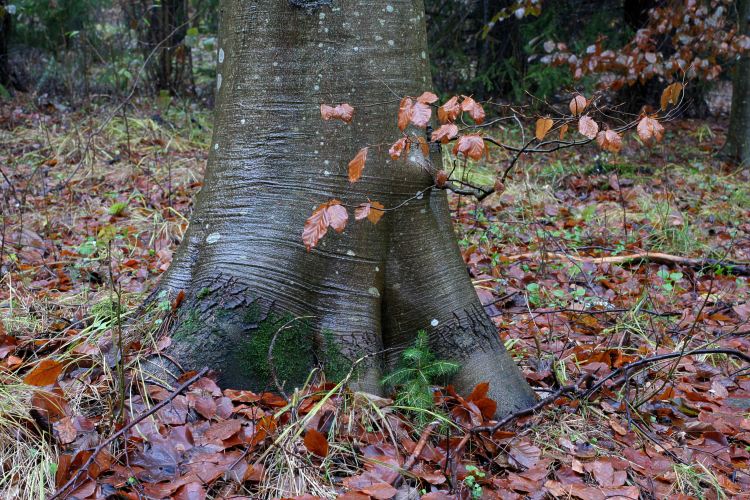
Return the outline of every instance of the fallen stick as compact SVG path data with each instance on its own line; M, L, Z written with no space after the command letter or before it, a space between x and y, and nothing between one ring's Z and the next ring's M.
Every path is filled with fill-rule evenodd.
M74 485L84 470L87 470L99 453L110 444L129 430L165 406L170 402L178 395L203 376L208 372L208 368L205 367L178 387L165 399L147 411L141 414L134 419L96 447L91 455L81 467L76 472L49 500L54 500L61 497L70 487Z
M404 473L409 472L416 460L423 450L431 434L440 422L438 421L433 421L424 429L413 451L405 462L402 468ZM391 485L398 489L403 481L403 475L398 475Z
M604 264L625 264L643 261L659 263L670 265L681 264L689 267L698 268L708 266L721 266L730 269L734 274L750 276L750 263L744 263L712 259L701 259L684 257L655 252L641 252L633 254L602 257L584 257L556 252L529 252L503 257L503 260L510 262L540 258L563 260L569 260L581 263Z

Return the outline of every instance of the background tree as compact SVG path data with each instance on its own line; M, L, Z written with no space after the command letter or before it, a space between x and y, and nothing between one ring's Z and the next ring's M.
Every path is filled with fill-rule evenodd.
M728 156L746 165L750 159L750 55L746 52L740 56L733 75L733 88L732 103L729 127L725 148L725 152ZM737 0L737 9L739 30L741 34L746 36L750 35L750 0Z
M500 341L495 325L485 313L470 282L451 225L445 192L428 189L434 181L424 168L427 160L416 147L405 161L394 163L385 151L394 131L399 95L418 95L431 86L422 0L400 0L383 4L367 0L349 1L340 6L316 8L328 2L295 2L298 6L272 0L253 2L231 0L222 3L214 136L203 189L198 196L188 232L160 288L186 292L171 352L188 366L208 365L221 370L223 382L235 386L268 384L252 367L266 364L266 353L260 350L261 360L252 339L278 317L305 318L311 328L310 339L301 339L302 327L278 342L291 342L300 352L313 345L313 357L335 351L350 360L386 349L410 346L418 330L426 329L436 357L461 362L455 382L462 391L486 380L502 414L530 404L534 396ZM308 253L299 234L312 208L336 196L351 205L369 197L388 207L401 207L385 215L379 224L350 226L343 234L328 238ZM351 125L320 120L320 103L333 100L349 102L359 110ZM350 189L345 166L363 144L371 144L369 165L361 181ZM370 391L380 391L380 365L371 363L362 371L361 386ZM382 359L386 364L398 358L394 352ZM439 163L439 150L429 155Z

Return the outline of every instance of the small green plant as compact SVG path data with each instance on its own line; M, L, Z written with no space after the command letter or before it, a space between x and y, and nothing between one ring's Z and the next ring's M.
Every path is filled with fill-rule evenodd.
M527 299L529 304L534 307L540 307L541 303L540 287L538 283L528 283L526 286L527 295Z
M466 468L468 475L464 478L463 483L469 491L472 499L478 499L482 498L483 491L481 486L477 480L485 477L485 473L477 468L476 466L471 465L467 465Z
M675 287L679 281L683 278L683 274L680 272L671 272L666 269L660 269L657 274L662 280L661 288L666 292L670 293L674 291Z
M109 207L108 211L109 215L115 216L119 216L123 214L129 204L126 202L115 202Z
M429 350L428 334L424 331L420 330L413 346L403 351L399 367L392 373L384 377L381 382L384 386L397 388L396 404L409 408L415 415L419 423L424 424L431 419L428 413L434 411L434 401L431 387L440 378L446 378L456 373L460 366L456 363L436 359L434 354Z

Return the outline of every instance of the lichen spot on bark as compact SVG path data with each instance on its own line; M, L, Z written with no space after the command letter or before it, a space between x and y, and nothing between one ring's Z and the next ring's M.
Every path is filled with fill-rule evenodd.
M333 4L333 0L288 0L290 5L297 8L305 10L309 14L325 6L329 6Z

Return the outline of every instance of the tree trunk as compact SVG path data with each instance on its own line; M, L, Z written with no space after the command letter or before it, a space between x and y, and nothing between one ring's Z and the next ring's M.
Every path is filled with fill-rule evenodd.
M338 361L410 345L419 329L427 330L436 356L461 362L461 369L453 383L465 392L481 381L490 381L490 394L498 401L500 415L531 404L534 395L500 341L496 327L483 310L470 281L453 233L445 192L433 191L384 216L377 225L351 220L343 234L329 232L314 250L307 252L300 234L314 207L335 197L352 206L370 199L391 208L433 184L418 147L405 158L394 162L387 156L388 145L399 136L396 123L399 95L418 95L431 87L422 0L337 0L330 2L293 0L303 9L281 0L222 0L215 127L204 187L198 195L188 231L160 287L169 291L186 290L169 352L188 367L210 366L219 370L222 384L238 387L273 387L266 364L269 341L275 336L274 366L288 387L301 383L316 362L336 370ZM379 393L382 370L395 362L399 353L390 351L358 369L359 388ZM357 109L352 124L321 120L320 103L347 102ZM363 177L357 184L348 183L347 162L366 144L372 145ZM440 162L440 151L433 151L432 160Z
M740 58L734 70L731 112L727 141L724 148L724 153L731 158L743 164L750 164L750 55L746 52ZM738 0L736 4L738 12L739 33L750 36L750 0Z

